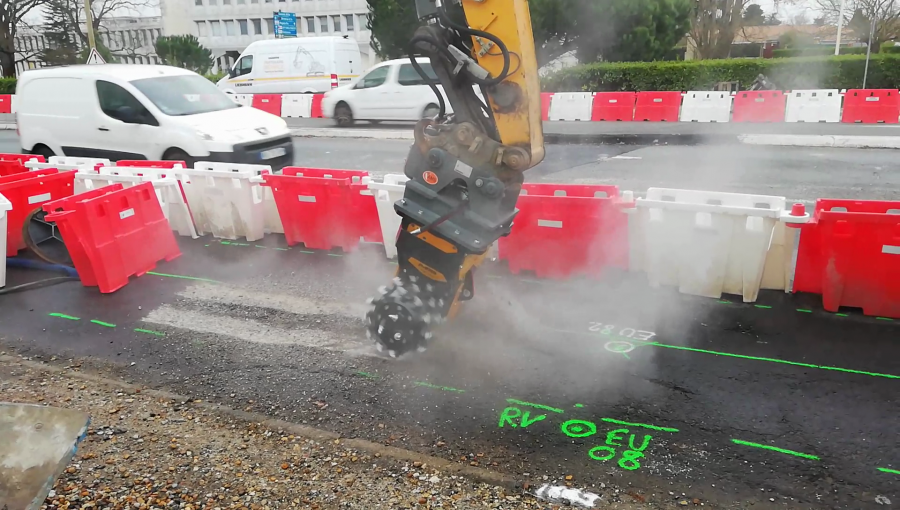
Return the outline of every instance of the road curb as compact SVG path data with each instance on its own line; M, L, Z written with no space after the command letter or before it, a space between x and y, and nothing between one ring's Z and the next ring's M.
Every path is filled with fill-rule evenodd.
M842 135L779 135L755 134L753 135L739 135L738 138L741 143L750 145L781 146L825 147L834 148L852 148L865 149L872 148L895 149L900 148L900 136L864 136Z
M134 393L138 392L151 397L181 401L205 411L222 415L241 422L261 424L274 430L284 430L295 436L321 442L340 440L343 445L372 454L377 454L383 459L409 463L420 462L438 470L451 474L465 477L476 481L506 488L511 490L522 491L525 486L523 482L502 473L478 467L463 465L442 458L359 439L350 439L334 432L271 418L263 414L237 410L226 406L205 402L195 402L194 398L162 390L156 390L114 379L90 372L81 372L42 362L33 361L7 355L0 355L0 363L13 363L33 369L62 375L87 382L105 385Z

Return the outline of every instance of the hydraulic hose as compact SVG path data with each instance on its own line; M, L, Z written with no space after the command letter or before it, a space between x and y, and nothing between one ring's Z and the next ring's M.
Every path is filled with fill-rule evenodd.
M484 86L490 86L498 84L508 77L510 65L510 57L509 50L499 37L484 31L471 28L454 22L447 14L443 5L439 5L437 11L442 23L462 33L483 38L490 40L496 44L502 55L504 60L504 65L500 74L496 77L484 80L471 76L472 81L477 84Z

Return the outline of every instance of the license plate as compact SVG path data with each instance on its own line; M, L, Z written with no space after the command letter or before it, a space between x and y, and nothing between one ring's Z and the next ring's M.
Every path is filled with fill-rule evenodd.
M259 155L261 160L266 160L275 158L283 156L287 153L285 148L275 148L269 150L261 151Z

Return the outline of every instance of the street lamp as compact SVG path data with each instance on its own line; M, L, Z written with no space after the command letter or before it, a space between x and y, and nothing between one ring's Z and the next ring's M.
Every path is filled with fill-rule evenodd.
M841 42L842 31L844 19L843 18L843 13L845 8L846 0L841 0L840 4L838 20L837 34L836 39L835 50L834 55L839 55L839 51Z
M870 27L870 32L868 40L868 45L867 50L865 67L864 76L862 87L864 89L866 89L867 77L872 46L872 41L876 26L876 20L875 13L873 13L871 26Z

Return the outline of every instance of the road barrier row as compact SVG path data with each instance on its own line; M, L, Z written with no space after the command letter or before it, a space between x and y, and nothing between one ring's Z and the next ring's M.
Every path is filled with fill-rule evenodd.
M652 122L825 123L897 124L900 120L900 91L893 89L853 89L845 91L834 89L815 90L719 92L715 91L655 92L541 93L542 120L551 121L625 122L629 121ZM321 94L235 94L231 96L236 103L255 108L286 118L324 118ZM15 95L0 95L0 114L15 113Z
M528 184L524 185L518 203L519 212L508 237L501 238L492 251L513 273L534 272L539 278L560 279L581 278L600 279L615 271L644 272L651 287L674 287L686 294L718 298L725 294L741 295L745 303L756 303L760 289L822 294L825 310L834 311L842 307L862 308L864 314L900 319L900 202L819 199L812 214L801 204L789 205L784 197L659 188L651 188L640 198L611 185ZM401 223L392 205L402 197L406 176L388 175L378 183L366 171L291 167L276 175L266 166L198 162L192 169L179 162L124 162L115 166L103 160L52 158L47 162L18 155L1 155L0 167L17 170L0 179L0 225L6 246L3 256L14 256L23 248L22 229L29 213L40 206L56 221L84 283L108 294L126 285L129 277L147 273L160 261L179 257L174 231L185 237L211 236L219 239L256 241L268 234L283 233L289 246L301 244L310 249L356 251L362 241L384 244L388 259L397 256L394 244Z

